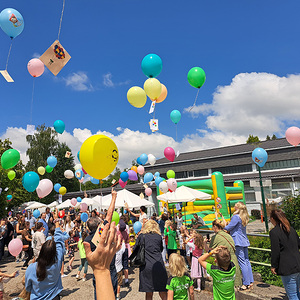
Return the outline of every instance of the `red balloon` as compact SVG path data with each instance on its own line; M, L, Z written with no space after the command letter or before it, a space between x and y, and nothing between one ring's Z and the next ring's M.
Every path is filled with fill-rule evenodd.
M60 218L63 218L65 216L65 212L63 209L61 212L60 210L58 214Z

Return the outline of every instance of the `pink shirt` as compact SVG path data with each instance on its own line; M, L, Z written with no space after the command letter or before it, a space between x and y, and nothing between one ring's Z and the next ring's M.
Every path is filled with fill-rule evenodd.
M203 249L199 249L195 244L195 249L192 254L194 256L198 258L199 257L203 254Z

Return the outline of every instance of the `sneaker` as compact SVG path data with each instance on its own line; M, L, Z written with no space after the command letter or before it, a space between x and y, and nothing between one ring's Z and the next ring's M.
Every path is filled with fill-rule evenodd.
M82 281L85 282L86 280L86 278L83 278Z
M195 288L194 291L199 292L201 292L201 289L199 288Z
M67 277L68 275L67 274L63 274L62 276L61 274L61 278Z
M77 274L76 277L76 279L80 279L80 275Z

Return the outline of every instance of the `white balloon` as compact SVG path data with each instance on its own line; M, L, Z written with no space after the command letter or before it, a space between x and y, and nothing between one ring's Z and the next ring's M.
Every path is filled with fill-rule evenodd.
M163 181L159 184L159 188L162 193L164 193L168 192L168 187L167 182Z
M149 165L154 165L156 162L156 158L153 154L149 154L148 157L148 162L151 164Z
M171 178L167 180L167 184L169 189L174 192L177 188L177 181L173 178Z
M66 170L64 173L64 176L68 179L70 179L74 177L74 173L70 170Z
M47 179L42 179L39 183L38 187L36 189L37 194L40 199L45 197L50 194L53 189L53 184L51 180Z
M75 171L79 169L83 169L82 168L81 164L76 164L74 168Z

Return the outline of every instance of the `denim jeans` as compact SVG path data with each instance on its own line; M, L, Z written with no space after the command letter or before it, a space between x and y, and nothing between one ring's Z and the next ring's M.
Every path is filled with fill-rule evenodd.
M300 300L300 294L299 290L300 286L300 273L296 273L289 275L285 276L281 276L282 281L285 289L288 296L289 300Z

